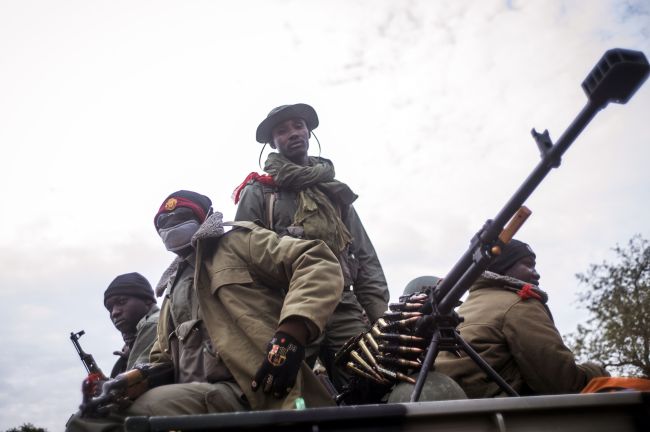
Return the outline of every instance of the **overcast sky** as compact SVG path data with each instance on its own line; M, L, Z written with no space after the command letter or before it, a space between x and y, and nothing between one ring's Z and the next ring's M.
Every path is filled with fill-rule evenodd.
M556 140L586 103L580 84L606 49L620 47L650 52L650 6L648 1L352 1L88 1L0 0L0 144L2 149L0 177L0 313L4 320L0 364L0 431L27 422L58 432L79 403L83 368L69 340L70 331L86 330L81 342L107 373L122 342L102 303L104 289L116 275L137 270L154 284L174 256L165 250L151 222L163 198L177 189L191 189L210 196L228 220L235 215L231 192L250 171L259 171L255 127L275 105L309 102L318 112L321 155L334 161L338 176L360 196L355 204L382 262L395 301L410 278L426 274L444 276L464 251L474 233L498 211L540 159L529 130L547 128ZM558 328L565 335L586 319L586 312L577 308L576 293L584 289L573 276L592 264L612 257L611 248L638 233L650 236L648 194L650 84L646 83L626 106L613 105L601 112L528 201L533 214L517 237L532 245ZM312 138L311 154L318 155L318 145Z

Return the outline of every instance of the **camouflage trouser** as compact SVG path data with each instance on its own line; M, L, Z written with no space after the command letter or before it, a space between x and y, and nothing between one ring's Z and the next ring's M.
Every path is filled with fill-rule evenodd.
M137 399L125 411L113 413L106 417L98 418L81 418L78 413L73 415L66 424L66 431L82 431L95 432L122 431L125 418L131 416L166 416L243 411L248 411L250 408L237 384L228 382L212 383L198 383L172 384L154 388L146 392Z
M317 357L325 368L330 379L338 391L341 391L343 386L349 381L350 375L344 371L334 366L334 356L339 349L343 346L348 339L368 330L369 326L363 315L363 310L356 297L352 291L344 291L341 300L327 323L323 334L315 341L306 348L306 360L309 365L313 366Z

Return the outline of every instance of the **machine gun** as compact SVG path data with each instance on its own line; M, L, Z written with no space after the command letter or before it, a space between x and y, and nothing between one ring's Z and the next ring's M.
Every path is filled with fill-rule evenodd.
M78 332L70 332L70 338L88 374L96 374L100 379L104 380L108 379L104 374L97 364L92 355L85 352L81 347L79 343L80 337L84 335L86 331L82 330Z
M510 396L518 395L460 336L455 328L460 319L453 311L461 297L501 251L502 247L507 244L526 217L526 210L520 210L527 199L550 171L560 165L561 157L596 114L610 102L625 104L648 77L650 67L643 52L622 49L611 49L606 52L581 84L589 101L554 145L547 131L539 134L534 128L531 132L541 153L541 160L493 220L488 220L478 233L471 239L469 247L438 286L431 297L432 314L428 318L433 330L433 335L411 396L411 402L418 401L428 373L441 349L453 351L461 348ZM512 219L507 230L503 228Z

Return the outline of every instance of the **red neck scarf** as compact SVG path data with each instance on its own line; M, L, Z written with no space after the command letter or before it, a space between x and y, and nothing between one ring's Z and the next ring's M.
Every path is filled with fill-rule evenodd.
M272 186L277 186L275 182L271 176L266 174L261 175L256 172L251 172L245 179L241 184L236 187L232 194L232 198L235 204L239 203L241 193L245 186L252 180L257 181L265 185Z

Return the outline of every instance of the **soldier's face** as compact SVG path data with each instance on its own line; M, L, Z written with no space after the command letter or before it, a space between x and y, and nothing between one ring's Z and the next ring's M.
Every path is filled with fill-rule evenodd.
M280 123L273 128L272 133L272 140L271 147L278 150L285 157L295 163L301 165L306 165L309 146L309 131L304 120L300 118L293 118Z
M518 261L509 269L505 273L506 276L510 276L525 282L530 283L537 285L539 284L540 275L538 273L535 268L536 264L535 258L531 256L528 256L523 258Z
M137 324L146 314L150 307L145 300L138 297L120 295L116 295L108 298L106 302L106 306L110 313L110 317L115 327L122 333L135 333Z

